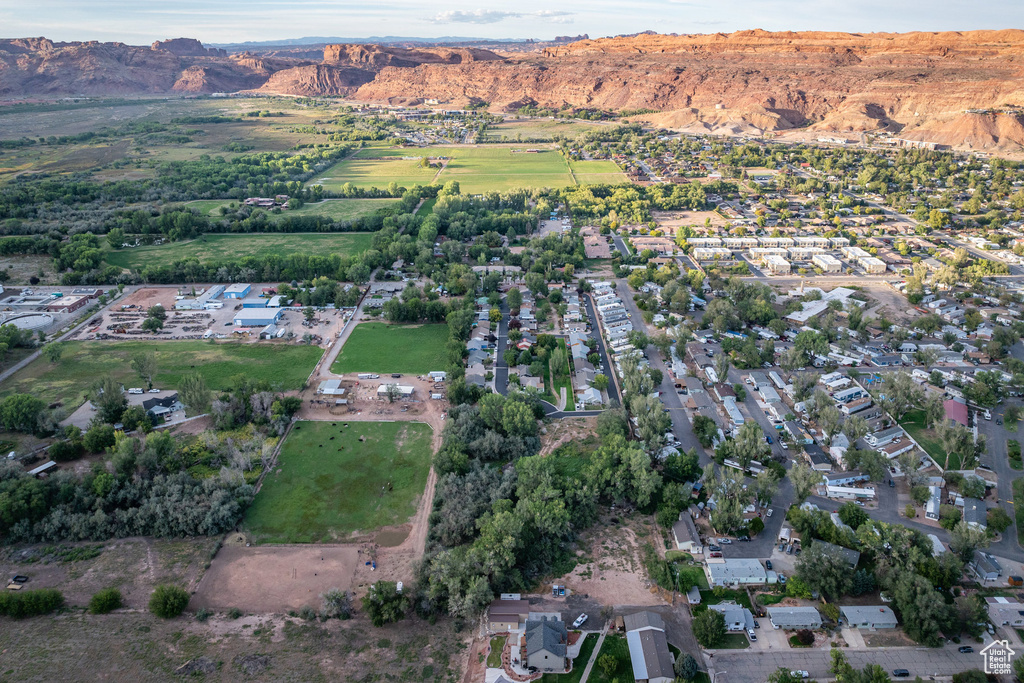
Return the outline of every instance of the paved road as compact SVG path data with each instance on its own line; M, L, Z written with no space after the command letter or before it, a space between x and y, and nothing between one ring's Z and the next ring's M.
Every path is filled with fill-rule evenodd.
M617 248L624 258L629 258L631 254L626 246L624 241L622 237L615 233L612 233L612 240L615 247Z
M591 327L591 334L597 341L601 364L610 381L607 390L612 406L620 404L621 400L617 384L617 374L611 362L601 330L599 321L590 294L584 294L582 298Z
M661 392L661 400L668 410L676 437L681 442L683 450L697 449L702 466L712 461L704 451L693 431L692 426L679 396L676 392L673 379L659 351L652 345L645 350L651 367L660 370L663 374L663 382L655 389ZM645 327L640 310L633 300L625 279L616 280L618 294L630 316L635 328L643 331Z
M710 666L726 681L740 683L763 683L771 673L780 668L808 671L811 679L829 679L830 652L828 648L817 648L812 650L716 651L710 659ZM863 650L843 649L849 661L858 670L869 664L880 664L888 673L897 668L909 669L911 677L947 676L973 668L982 668L983 663L977 648L974 654L960 654L955 646L939 649L910 647L890 648L867 648Z

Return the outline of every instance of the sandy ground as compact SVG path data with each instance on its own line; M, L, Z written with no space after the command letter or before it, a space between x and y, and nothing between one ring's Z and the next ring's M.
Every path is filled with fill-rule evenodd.
M630 526L611 526L601 523L588 532L581 541L581 545L589 545L589 562L578 564L574 570L554 583L564 584L574 593L588 595L590 599L606 606L648 606L665 605L656 588L648 581L640 560L642 542Z
M360 559L360 549L350 546L322 546L248 547L241 545L226 544L220 551L203 578L190 604L192 608L227 609L235 607L258 613L279 613L299 609L305 606L319 607L321 594L332 588L351 589L356 566Z
M21 574L29 577L27 588L59 587L70 605L86 605L94 593L102 588L115 587L121 591L126 608L145 609L154 586L161 583L172 583L191 590L199 581L217 539L203 537L181 540L142 538L133 537L98 543L67 543L55 545L37 544L5 549L0 555L0 571L8 575ZM101 553L93 559L64 561L54 551L55 547L61 554L82 547L91 548L102 547Z
M730 222L714 211L652 211L652 217L658 225L658 229L662 230L668 233L675 234L676 229L683 226L704 226L706 220L710 219L713 226L727 226Z
M567 443L574 442L581 442L595 435L598 417L566 418L552 422L544 427L542 434L542 444L539 455L548 455Z

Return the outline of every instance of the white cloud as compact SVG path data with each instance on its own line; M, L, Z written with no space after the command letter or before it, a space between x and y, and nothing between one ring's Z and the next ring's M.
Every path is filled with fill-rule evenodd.
M498 10L488 10L478 9L473 11L457 10L445 11L434 16L431 21L435 23L456 23L491 24L514 18L530 18L547 19L557 23L570 23L574 12L551 10L543 10L529 13Z

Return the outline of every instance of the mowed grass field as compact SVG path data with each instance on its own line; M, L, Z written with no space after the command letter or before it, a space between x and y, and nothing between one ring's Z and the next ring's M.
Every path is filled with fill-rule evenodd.
M352 332L330 370L337 374L359 372L424 374L431 371L442 370L446 366L445 349L448 338L448 326L443 324L423 325L397 325L374 322L362 322Z
M423 494L432 456L430 426L418 423L345 422L340 419L336 422L301 422L295 425L282 447L277 468L266 477L243 521L243 528L256 542L277 543L309 543L344 540L355 532L367 532L386 526L404 524L415 512L419 497Z
M538 140L550 140L554 135L575 136L601 127L601 124L561 119L525 119L521 120L509 120L501 123L488 125L485 135L488 140L514 140L519 136L523 141Z
M550 145L532 146L528 142L512 145L444 146L421 148L367 148L327 170L320 178L313 180L311 184L321 184L328 190L339 190L347 181L360 188L383 188L393 181L406 188L419 184L430 184L438 170L420 167L420 160L424 155L434 159L447 156L447 163L436 179L437 184L453 180L459 181L461 192L472 194L493 191L502 191L523 187L566 187L574 184L567 160ZM539 152L527 152L526 149L539 149Z
M570 161L569 164L579 184L617 184L627 182L627 178L612 160L582 160L580 161Z
M155 353L158 371L154 383L158 389L176 389L183 377L193 372L200 372L211 390L226 390L235 376L244 375L253 379L267 380L276 390L292 390L301 388L322 354L322 349L316 346L267 345L197 341L124 342L66 342L61 359L55 364L41 357L6 381L0 391L0 397L13 393L29 393L48 402L62 401L65 406L72 409L83 403L93 384L102 377L111 376L129 386L140 386L139 376L130 367L132 357L140 353Z
M117 250L107 249L104 258L108 264L129 269L142 269L150 265L160 265L187 258L197 258L200 262L234 260L247 256L261 256L273 254L283 256L299 253L322 255L333 253L345 255L356 255L370 249L373 233L261 233L257 234L207 234L195 240Z

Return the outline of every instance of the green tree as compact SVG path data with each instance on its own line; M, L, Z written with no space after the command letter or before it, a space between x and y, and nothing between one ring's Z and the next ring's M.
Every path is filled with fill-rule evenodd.
M387 581L379 581L371 585L370 589L361 601L364 610L370 618L372 624L377 627L381 627L389 623L396 622L404 618L408 603L406 596L399 592L395 582Z
M826 546L820 543L811 543L810 548L805 548L796 563L796 575L814 591L818 591L827 601L834 601L847 593L851 585L851 567L840 549Z
M821 484L822 478L821 474L813 470L807 465L803 463L797 463L790 470L788 475L793 486L795 499L797 503L802 503L814 490L817 486Z
M141 329L151 333L155 333L163 328L163 322L157 318L146 318L141 325Z
M101 453L109 447L114 445L115 441L115 432L113 426L108 423L97 423L90 426L83 436L83 446L91 453Z
M179 616L184 610L189 602L190 596L185 590L177 586L163 584L157 586L151 596L149 603L149 610L156 616L167 619Z
M592 382L592 386L598 390L603 391L607 389L610 383L609 376L599 373L594 376Z
M619 667L618 659L613 655L609 653L599 655L597 662L598 667L604 674L605 678L611 679L617 671Z
M133 356L130 362L132 368L139 376L141 380L147 384L147 388L153 388L153 380L157 371L156 353L138 353Z
M40 414L46 409L46 403L37 397L27 394L13 394L0 401L0 420L5 430L29 433L35 432L38 423Z
M99 420L113 424L119 422L128 403L122 391L121 385L114 378L107 376L100 380L93 388L91 399L92 403L97 408Z
M726 634L726 629L724 617L720 612L708 609L702 612L695 617L693 621L693 629L694 635L701 646L707 649L713 649L719 644Z
M63 343L52 343L44 348L43 352L49 362L55 364L60 360L63 354L65 346Z
M178 392L180 400L192 413L197 414L203 413L209 408L211 399L211 392L207 387L204 377L196 371L184 377L180 382Z
M686 681L691 681L697 676L699 669L696 659L690 653L681 653L676 659L674 665L674 671L676 675Z
M960 521L950 533L950 549L959 556L964 563L968 563L972 560L976 550L988 547L989 540L984 530L972 526L965 521Z

